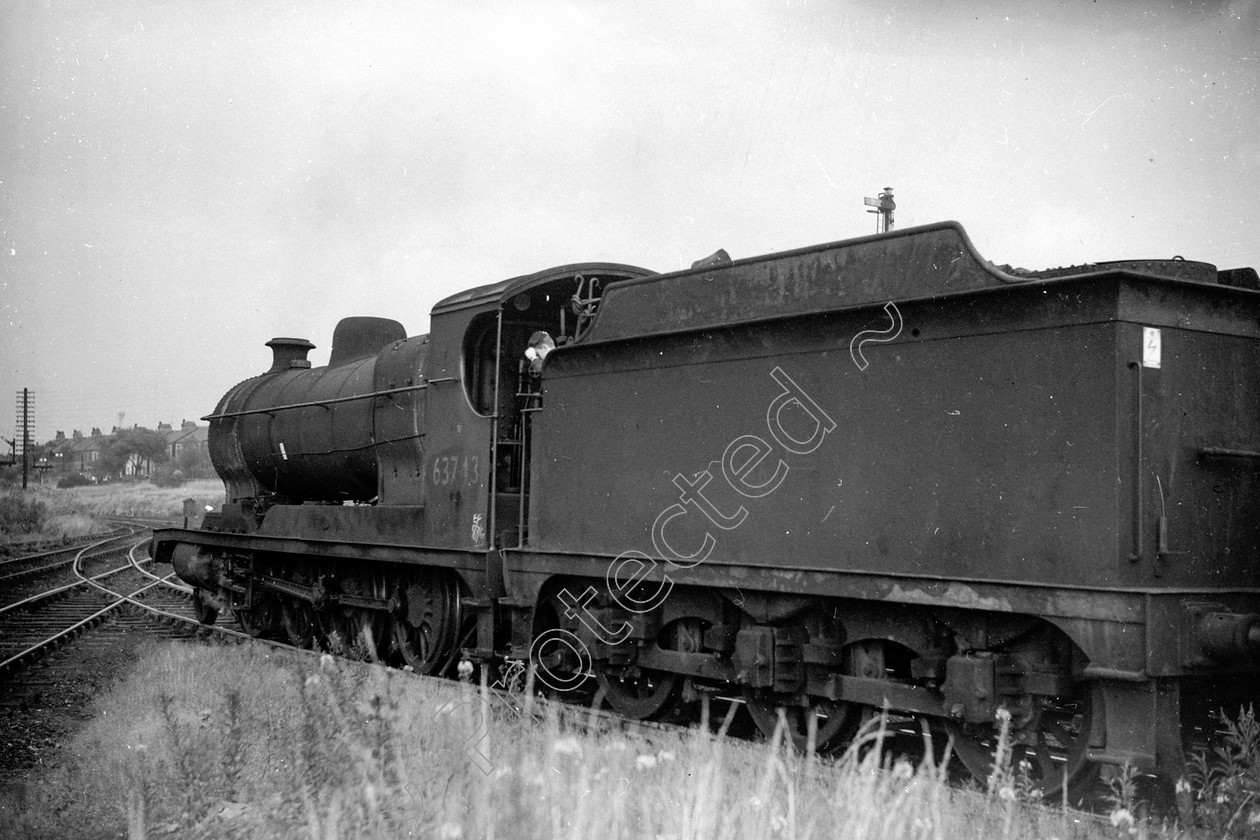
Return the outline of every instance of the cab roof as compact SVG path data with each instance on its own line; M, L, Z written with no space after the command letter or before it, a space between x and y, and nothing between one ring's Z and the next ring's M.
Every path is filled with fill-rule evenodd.
M601 275L616 274L621 279L653 276L656 272L632 265L607 262L584 262L564 265L473 288L450 296L438 302L432 309L432 316L472 307L481 307L491 303L500 304L522 292L566 277L580 275Z

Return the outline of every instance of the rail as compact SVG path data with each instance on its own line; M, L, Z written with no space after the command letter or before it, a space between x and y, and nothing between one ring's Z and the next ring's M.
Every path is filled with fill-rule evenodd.
M59 553L71 550L95 539L122 535L124 529L116 528L108 532L93 534L87 534L59 539L45 539L20 542L10 542L0 548L0 565L48 554ZM21 554L14 552L26 552Z
M135 535L137 529L115 529L109 536L81 547L71 546L58 549L13 557L0 560L0 571L6 572L0 575L0 584L13 580L54 570L74 563L87 553L107 545L125 540ZM103 549L94 556L106 554L119 549L115 547ZM64 557L75 553L67 559L55 559L45 563L39 562L46 558ZM25 568L16 568L31 563L36 564Z
M1204 447L1198 450L1200 456L1206 458L1226 458L1249 459L1260 459L1260 451L1245 450L1216 447Z
M86 585L92 586L107 592L116 599L99 609L86 608L91 611L84 617L48 636L44 636L0 661L0 673L4 673L99 621L126 602L127 598L120 598L97 581L131 569L135 561L134 550L148 540L141 540L129 550L129 561L122 566L89 576L82 571L81 564L91 550L101 543L86 546L77 553L73 561L73 569L79 580L65 585L53 588L0 608L0 616L22 608L27 608L44 601L49 601L62 594Z

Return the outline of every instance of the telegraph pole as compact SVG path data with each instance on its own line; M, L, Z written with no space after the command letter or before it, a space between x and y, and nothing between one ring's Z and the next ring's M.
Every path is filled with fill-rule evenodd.
M884 191L880 193L878 198L864 197L864 205L875 208L867 213L878 214L876 233L885 233L893 229L893 212L896 206L893 197L893 187L885 187Z
M33 407L32 403L34 396L26 387L17 396L18 403L17 408L18 423L22 452L22 486L25 491L28 486L30 463L30 453L32 438Z

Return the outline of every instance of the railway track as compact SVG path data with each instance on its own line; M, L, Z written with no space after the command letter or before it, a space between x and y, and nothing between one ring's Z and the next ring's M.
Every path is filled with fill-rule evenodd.
M125 559L97 572L85 554L72 565L77 580L0 609L0 678L11 683L0 696L0 710L23 711L41 705L41 696L60 683L79 681L84 665L102 657L124 658L133 654L139 638L158 638L206 643L216 639L232 643L251 642L285 648L300 655L325 656L322 651L303 650L275 640L255 638L232 628L202 625L194 616L191 600L192 589L176 579L168 566L156 569L144 550L145 541L138 541L127 551ZM593 676L582 689L560 698L526 698L522 679L495 682L495 675L487 675L471 688L487 713L531 719L543 726L551 708L560 719L589 731L616 732L642 736L675 735L697 727L743 739L756 739L758 731L739 698L708 694L692 716L656 721L632 720L602 706ZM922 755L927 746L916 726L892 726L885 746L903 755ZM399 676L449 688L452 680L399 670ZM65 647L64 652L51 657L49 653ZM44 660L49 667L30 667Z
M175 584L145 568L151 561L138 555L146 540L137 538L143 529L134 528L124 537L131 542L117 545L117 536L78 550L71 559L58 565L68 565L75 579L67 583L60 583L0 606L0 673L9 676L92 628L116 619L129 607L144 609L142 599L156 599L155 589L165 588L163 605L170 615L179 615L179 609L191 620L191 613L182 584Z
M12 573L16 577L36 574L54 568L67 568L74 579L0 607L0 674L11 675L87 631L108 626L143 628L174 638L214 636L239 642L250 641L319 656L321 651L304 651L274 639L257 638L226 626L207 626L196 620L191 603L192 588L179 581L172 572L156 573L148 556L142 557L144 523L129 519L117 533L70 552L64 550L29 556L50 558L45 566ZM674 731L696 725L697 720L638 721L598 707L600 698L593 676L584 686L565 694L560 707L562 716L580 715L587 723L605 730ZM747 736L753 735L756 727L737 712L743 706L738 698L705 695L699 725ZM482 686L500 708L521 707L520 684L508 689L502 682L486 679ZM449 685L448 679L407 672L409 677Z
M0 558L6 559L56 551L80 548L85 544L109 535L110 534L87 534L79 536L29 541L20 541L10 542L0 547Z
M18 581L65 569L85 557L104 557L115 555L129 548L127 541L143 530L137 526L123 526L104 534L92 535L92 539L61 547L0 559L0 588L8 589Z
M119 644L122 636L133 631L170 639L216 639L264 644L318 657L323 651L300 649L279 641L254 637L229 627L203 625L194 617L190 587L178 581L168 567L156 571L143 549L147 542L134 531L123 560L119 548L98 548L98 543L80 549L69 563L75 580L0 607L0 674L17 686L2 702L6 706L23 705L38 694L51 677L33 673L30 667L66 644L100 650ZM524 700L523 673L517 680L497 681L490 675L481 678L480 694L490 706L508 714L531 714L543 721L545 708L553 705L560 717L603 732L676 733L697 726L743 738L755 737L756 729L737 698L705 694L698 716L655 721L630 719L600 705L601 698L593 677L583 686L561 697ZM406 677L449 687L450 679L418 674L405 669ZM907 730L900 739L912 745L919 735Z

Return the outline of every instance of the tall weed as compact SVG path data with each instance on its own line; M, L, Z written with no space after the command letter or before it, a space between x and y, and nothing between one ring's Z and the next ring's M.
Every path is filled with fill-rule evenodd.
M47 836L103 836L265 837L574 838L732 838L927 838L1103 837L1096 820L948 785L946 769L928 756L916 765L883 749L889 737L883 720L873 721L847 755L835 761L799 754L782 735L760 745L712 736L705 730L622 733L558 705L523 696L504 698L468 684L442 684L359 663L248 648L205 649L170 644L155 648L123 686L99 702L99 715L76 739L76 803L43 823ZM46 790L50 800L63 795L55 779Z
M1260 724L1255 715L1253 706L1239 709L1237 717L1231 718L1223 710L1219 712L1221 742L1210 749L1202 748L1195 751L1187 765L1187 778L1178 782L1177 791L1180 804L1190 813L1193 824L1217 837L1230 838L1260 838Z
M0 491L0 538L25 537L40 533L43 529L48 516L48 506L40 499L19 491Z

